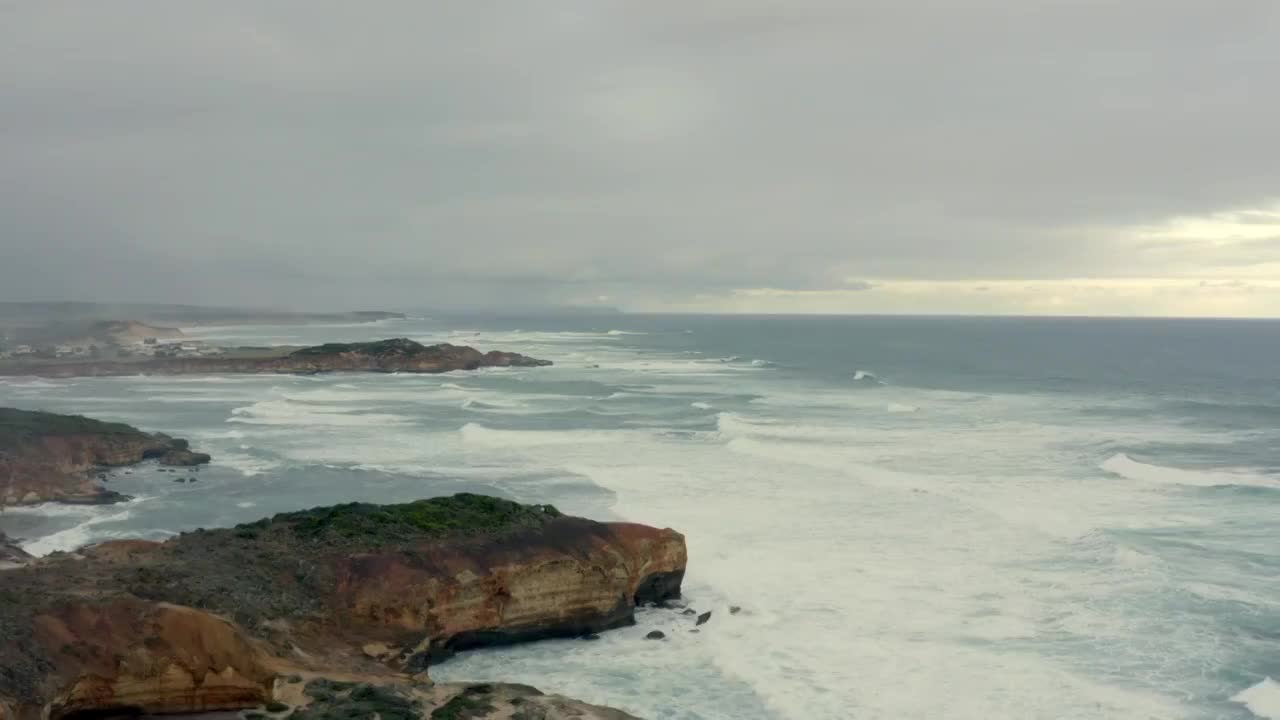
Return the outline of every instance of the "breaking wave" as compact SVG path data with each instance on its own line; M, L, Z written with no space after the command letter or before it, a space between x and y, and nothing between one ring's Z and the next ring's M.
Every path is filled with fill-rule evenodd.
M1280 683L1268 677L1255 685L1237 694L1231 698L1232 702L1244 705L1250 712L1259 717L1268 720L1280 720Z
M133 516L130 509L107 514L97 514L84 522L70 528L47 535L27 544L23 545L23 549L30 554L38 557L61 551L68 552L88 544L96 539L111 537L111 533L99 534L94 532L94 527L104 523L125 521ZM122 533L121 537L134 537L137 533Z
M1118 453L1100 464L1101 469L1113 474L1127 479L1157 484L1167 484L1204 487L1233 486L1246 486L1280 488L1280 481L1271 477L1242 471L1222 470L1217 471L1203 470L1192 470L1147 464L1135 460L1123 453Z
M885 384L877 375L871 372L862 370L856 370L853 376L853 381L859 383L877 386L881 386Z
M407 420L402 416L383 413L361 412L355 408L296 403L288 400L271 400L233 409L227 422L260 425L279 425L290 426L299 425L341 427L370 427L405 424Z

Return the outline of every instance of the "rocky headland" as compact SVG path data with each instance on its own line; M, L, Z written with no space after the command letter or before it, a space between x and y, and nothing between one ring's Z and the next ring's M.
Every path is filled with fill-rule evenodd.
M333 343L310 347L277 349L273 348L243 349L220 356L184 357L161 357L121 360L43 360L21 359L0 364L0 375L60 378L90 376L227 374L313 374L329 372L434 373L495 367L536 367L550 365L550 361L534 359L517 353L497 351L484 353L471 347L445 343L427 346L405 338L400 338L366 343Z
M622 720L631 716L513 685L433 685L425 674L429 665L464 649L547 638L581 636L633 623L636 605L678 598L687 560L684 537L672 530L625 523L603 523L561 515L555 508L462 494L399 505L350 504L284 514L234 528L188 532L164 542L117 541L28 561L19 558L0 574L0 719L21 720L107 717L114 713L189 713L257 708L246 717L337 718L515 718L525 720L569 718Z
M103 504L128 499L118 493L106 489L94 482L98 470L131 465L150 459L172 466L192 466L210 462L210 455L191 451L187 441L159 433L147 433L126 424L105 422L79 416L0 408L0 507L53 501L80 504Z

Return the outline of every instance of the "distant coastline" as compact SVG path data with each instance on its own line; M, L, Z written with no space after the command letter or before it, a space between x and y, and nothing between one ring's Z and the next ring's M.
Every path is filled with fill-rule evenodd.
M55 378L142 375L264 374L314 374L326 372L440 373L458 370L473 370L485 367L537 367L551 365L550 361L527 357L518 353L495 351L483 353L475 348L444 343L427 346L405 338L399 338L367 343L333 343L309 347L251 347L229 348L192 346L191 354L177 354L161 351L150 354L99 358L23 355L0 359L0 376L29 376Z

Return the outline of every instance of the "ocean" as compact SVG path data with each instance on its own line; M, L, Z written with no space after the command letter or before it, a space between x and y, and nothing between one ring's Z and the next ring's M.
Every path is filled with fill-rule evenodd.
M114 472L109 486L138 499L110 507L44 506L4 510L0 526L38 555L115 537L162 538L199 527L227 526L283 511L353 500L395 502L467 490L556 505L565 512L676 528L687 536L691 559L684 589L691 606L714 615L695 635L688 618L666 610L641 610L638 624L593 642L566 640L469 653L431 669L436 680L509 680L624 709L653 720L856 719L1280 719L1280 613L1280 323L1263 321L602 315L523 317L429 317L356 325L205 327L190 331L197 338L236 344L306 344L399 337L516 351L555 361L555 367L422 375L220 376L0 381L0 404L90 415L189 438L216 460L190 485L148 466ZM662 643L642 639L653 628L668 632Z

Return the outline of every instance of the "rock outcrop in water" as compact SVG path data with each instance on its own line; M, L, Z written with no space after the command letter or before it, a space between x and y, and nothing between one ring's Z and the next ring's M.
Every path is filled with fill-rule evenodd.
M483 353L471 347L445 343L427 346L405 338L365 343L334 343L288 351L264 349L251 353L231 353L225 356L171 357L136 360L86 361L47 360L0 365L0 374L62 378L86 376L225 374L264 373L291 374L312 374L329 372L436 373L492 367L535 367L551 365L550 361L535 359L517 353L494 351Z
M30 555L20 548L16 543L11 540L2 532L0 532L0 570L11 569L18 566L24 565L32 559Z
M176 713L249 708L280 700L293 706L307 701L284 691L290 677L337 677L397 688L394 693L418 703L419 714L399 713L403 717L513 717L491 708L515 708L518 693L425 687L423 673L430 662L462 649L560 636L577 636L633 623L635 605L678 597L687 559L684 538L676 532L627 523L601 523L562 515L550 506L527 506L494 498L465 494L394 506L352 504L286 514L235 528L187 533L165 542L118 541L44 558L0 574L0 709L0 717L56 719L112 712ZM585 706L554 711L558 699L539 699L529 690L530 717L625 717ZM374 702L377 692L328 689L325 702ZM476 713L434 714L456 698ZM297 718L341 717L318 712Z
M329 720L355 718L371 718L417 720L500 718L514 720L638 720L632 716L614 709L591 705L559 696L551 696L525 685L489 684L424 686L402 683L375 683L298 678L296 683L285 684L278 693L289 699L302 707L288 716L293 720Z
M155 459L163 464L189 466L210 462L210 455L192 452L187 441L158 433L147 433L125 424L104 422L78 416L0 408L0 506L37 503L51 501L82 504L103 504L127 498L95 484L91 474L98 468L132 465L147 459Z

